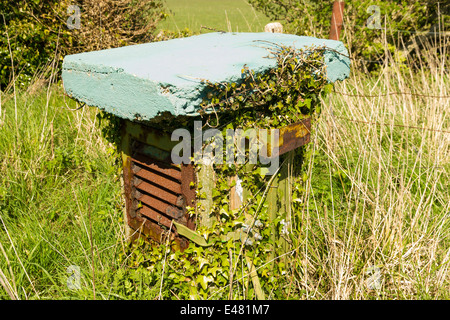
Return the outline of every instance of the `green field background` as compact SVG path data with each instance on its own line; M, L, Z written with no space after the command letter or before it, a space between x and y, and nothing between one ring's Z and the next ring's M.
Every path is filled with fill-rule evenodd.
M230 32L260 32L264 31L264 26L271 21L263 14L254 10L245 0L229 0L225 1L221 0L165 0L166 7L169 9L169 17L159 25L159 30L164 29L174 31L178 31L187 28L194 32L199 32L202 26Z

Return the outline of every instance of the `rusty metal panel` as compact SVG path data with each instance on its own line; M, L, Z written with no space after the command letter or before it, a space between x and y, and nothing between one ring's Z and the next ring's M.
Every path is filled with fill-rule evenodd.
M169 230L173 225L173 221L195 230L195 220L187 214L187 205L193 206L195 202L195 191L192 184L195 180L194 169L193 165L176 165L171 162L168 140L170 135L142 125L138 127L135 123L127 122L124 129L122 150L123 156L124 187L126 203L127 224L133 229L158 242L162 241L164 234L169 234ZM189 245L188 241L177 233L176 228L172 228L170 232L178 247L183 250Z
M310 118L306 118L298 122L291 124L282 128L279 128L279 136L277 141L273 141L273 137L259 137L259 138L263 144L263 150L260 156L267 155L267 158L271 158L282 155L288 152L305 145L310 142L311 120ZM265 138L269 141L264 141ZM269 149L267 152L265 148ZM278 150L274 149L278 147Z
M195 182L195 170L193 164L182 164L181 169L181 187L182 191L181 194L183 195L184 207L194 207L196 198L195 189L191 184ZM187 219L186 226L191 229L195 230L196 225L195 224L195 217L186 216Z
M142 193L147 194L153 195L164 201L168 203L175 204L178 198L178 194L171 193L171 192L159 186L153 184L149 182L138 179L135 177L133 180L133 185L136 190Z
M138 203L136 210L137 209L142 205L146 205L167 215L174 219L181 219L184 215L183 209L182 208L178 208L173 205L169 205L165 202L160 200L157 198L150 195L141 195L136 198L136 199Z
M154 221L167 227L170 228L172 221L173 220L163 215L159 212L148 206L144 205L139 209L139 213L144 216L149 218Z
M297 123L292 124L280 129L280 137L278 147L279 149L278 154L281 155L293 150L306 144L310 142L311 118L307 118Z
M128 225L133 229L159 242L163 239L175 222L192 230L196 229L195 217L190 217L187 211L187 207L195 207L195 190L192 184L195 180L195 173L193 164L176 165L171 162L170 155L172 145L168 143L170 135L145 126L129 122L125 127L123 134L123 143L122 148L123 156L124 188L126 200L126 210ZM268 157L279 156L304 145L310 141L311 119L307 118L301 121L279 129L279 139L270 143L266 143L268 150ZM175 227L170 233L180 249L184 250L189 244L187 239L178 234ZM274 146L278 147L278 151L274 152Z

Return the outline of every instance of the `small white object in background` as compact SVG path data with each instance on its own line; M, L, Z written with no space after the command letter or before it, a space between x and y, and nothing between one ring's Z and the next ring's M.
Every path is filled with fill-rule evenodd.
M277 22L272 22L274 23L270 23L265 26L265 32L276 33L283 33L283 27L281 23Z
M241 184L242 180L237 176L235 188L236 194L238 195L241 202L242 204L243 200L243 189Z

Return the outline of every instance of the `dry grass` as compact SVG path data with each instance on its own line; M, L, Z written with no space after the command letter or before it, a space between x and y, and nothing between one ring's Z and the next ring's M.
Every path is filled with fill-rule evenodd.
M347 299L367 299L372 298L395 299L448 298L450 274L449 270L450 182L450 98L449 75L444 69L448 62L448 55L445 59L429 56L428 60L434 59L435 63L418 70L407 69L393 62L375 78L355 71L351 78L336 85L335 92L324 104L324 110L311 145L321 159L310 159L305 211L299 214L302 222L300 233L301 252L296 258L301 260L300 274L291 270L300 288L305 290L305 298ZM328 179L328 202L319 190L324 181ZM379 270L379 288L373 285L373 265ZM399 92L425 95L394 94ZM362 96L351 96L356 93Z

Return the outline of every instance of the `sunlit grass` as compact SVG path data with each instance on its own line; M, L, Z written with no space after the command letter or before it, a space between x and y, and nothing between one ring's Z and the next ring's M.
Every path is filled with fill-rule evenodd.
M266 24L270 22L268 18L259 12L257 12L244 0L232 0L228 1L212 0L165 0L166 6L170 9L169 16L166 20L159 24L159 29L165 29L174 31L178 31L187 28L194 32L200 32L202 26L229 32L263 32ZM201 32L210 32L205 29Z
M55 86L50 89L50 96L43 88L37 94L17 93L18 119L16 128L12 98L3 104L4 122L0 129L0 206L1 226L0 239L3 249L0 267L4 275L4 283L9 282L11 298L63 298L82 293L68 290L66 269L71 265L79 265L86 279L92 279L92 259L97 272L103 271L106 263L110 269L114 254L113 246L120 242L120 220L121 214L120 189L116 168L108 146L101 136L95 109L85 108L78 111L71 111L67 108L75 108L75 102L64 99L61 87ZM84 280L88 288L93 288L92 280ZM0 290L0 294L4 299L6 291Z

